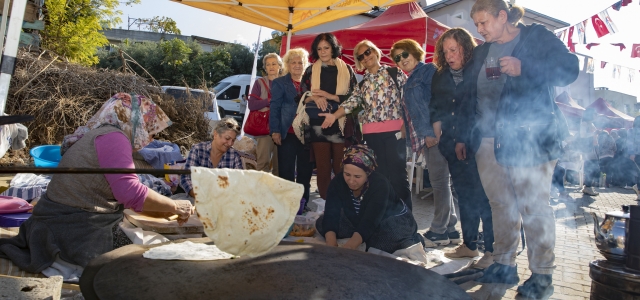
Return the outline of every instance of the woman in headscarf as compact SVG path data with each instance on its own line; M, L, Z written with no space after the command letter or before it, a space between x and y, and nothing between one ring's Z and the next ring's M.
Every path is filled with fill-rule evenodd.
M406 148L406 139L403 133L403 111L401 97L401 90L407 80L407 76L396 68L380 64L382 54L381 50L369 40L363 40L354 47L354 56L356 60L356 69L361 70L366 70L365 75L354 91L350 98L341 104L339 109L333 114L325 113L320 115L326 118L321 127L328 128L333 125L335 121L361 107L364 111L361 119L363 138L366 143L376 154L378 158L378 171L390 181L396 194L406 203L408 207L412 208L410 191L406 166L407 159Z
M314 106L325 112L334 112L342 102L349 98L357 83L353 70L340 57L342 48L334 35L330 33L322 33L315 38L311 46L311 57L315 62L307 68L302 78L301 87L303 92L311 91L313 95L305 98L308 108ZM326 199L327 190L331 177L331 173L337 174L340 170L341 159L344 151L345 142L343 133L344 127L344 119L325 129L321 126L325 118L310 118L310 124L309 141L313 150L317 171L317 182L319 194L322 199Z
M304 192L303 196L307 201L309 198L310 182L312 175L312 165L310 161L310 152L301 141L296 134L292 125L295 117L298 105L302 96L301 80L305 69L308 63L308 52L302 48L296 48L288 50L283 59L285 75L275 79L272 84L272 90L271 111L269 124L271 136L275 144L278 145L278 162L279 168L278 173L281 178L294 182L301 183L304 187Z
M185 169L189 169L195 166L199 167L216 168L243 169L240 153L232 148L237 136L240 132L240 127L236 120L231 117L225 117L216 124L212 132L212 141L203 142L193 145L186 160ZM190 200L195 197L192 184L191 175L181 175L180 184L184 190L191 198Z
M250 111L255 111L266 112L270 110L271 94L271 88L273 80L282 75L283 63L281 58L275 53L269 53L263 57L263 66L268 76L256 79L252 90L248 100L248 104ZM255 137L257 144L257 170L261 171L270 172L277 176L278 170L277 147L269 135Z
M462 28L454 28L448 30L440 36L436 43L434 61L437 68L431 84L431 101L428 106L439 151L446 160L453 184L458 197L457 201L459 208L463 240L463 244L458 247L453 251L444 253L448 258L476 257L480 254L477 248L480 220L482 220L485 251L483 257L473 264L474 268L484 269L494 263L492 258L494 237L491 210L487 196L482 186L476 163L475 155L468 155L463 159L458 159L455 152L456 142L459 129L458 122L461 117L459 110L467 83L463 79L464 68L471 58L476 44L474 39L468 31Z
M184 200L175 201L157 193L143 185L135 174L54 174L48 186L47 190L33 210L33 215L21 225L19 233L16 237L0 240L0 256L9 258L22 270L35 273L43 272L46 276L61 275L59 266L66 266L67 270L81 270L95 257L131 242L117 226L123 218L123 210L127 208L137 211L163 212L177 214L179 223L185 222L193 212L191 202ZM62 142L60 168L123 168L134 169L132 153L146 146L153 139L153 135L172 124L166 114L149 99L141 95L118 93L108 100L86 125L78 128L73 134L66 136ZM51 267L54 262L58 263L56 268Z
M337 239L350 239L341 247L355 249L362 243L366 243L367 250L372 247L389 253L393 253L398 250L407 248L418 243L422 243L421 250L424 243L422 236L417 231L417 225L411 211L395 193L393 188L387 178L376 171L377 166L376 157L373 151L365 145L355 145L346 149L342 160L343 172L336 175L329 185L324 216L317 221L316 226L319 233L325 237L327 246L337 246Z
M464 71L464 81L469 83L464 96L463 111L465 123L461 127L461 146L456 146L456 156L462 160L468 155L464 146L469 144L475 155L481 180L491 206L495 237L493 258L495 262L475 281L486 283L501 283L514 284L520 282L515 259L520 237L520 228L525 228L529 265L532 275L518 290L521 295L532 298L546 297L553 292L552 275L555 268L555 223L554 212L549 204L551 180L555 164L561 153L561 142L569 135L567 123L554 101L551 92L555 86L565 86L575 81L579 73L578 59L553 33L540 24L525 25L520 23L525 10L504 0L477 0L472 7L470 15L485 43L475 48L472 57ZM491 58L500 64L494 66Z

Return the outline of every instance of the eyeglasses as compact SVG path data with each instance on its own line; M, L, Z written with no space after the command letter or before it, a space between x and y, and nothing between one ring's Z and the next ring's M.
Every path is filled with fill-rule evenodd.
M234 124L230 122L225 122L226 127L229 129L237 131L240 131L241 128L240 127L238 124Z
M406 51L403 51L402 53L395 56L394 55L394 60L397 64L398 63L401 61L401 58L405 58L406 59L409 55L410 54Z
M372 49L371 47L369 48L364 52L356 57L358 61L362 61L365 57L366 56L367 56L371 55Z

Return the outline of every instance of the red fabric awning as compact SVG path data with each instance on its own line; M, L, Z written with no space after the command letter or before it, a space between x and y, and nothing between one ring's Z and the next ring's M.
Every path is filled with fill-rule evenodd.
M432 60L434 48L438 37L448 29L448 27L432 19L428 18L426 14L417 3L412 2L404 4L391 7L379 16L371 21L352 27L332 32L343 46L343 54L342 59L353 67L355 64L353 53L355 45L365 39L367 39L371 41L383 51L382 63L390 65L394 64L389 55L390 48L396 41L407 38L413 39L422 45L426 49L427 55L427 62ZM292 36L291 41L291 48L300 47L310 50L311 44L317 34L297 34ZM281 49L281 55L284 55L286 47L283 42Z

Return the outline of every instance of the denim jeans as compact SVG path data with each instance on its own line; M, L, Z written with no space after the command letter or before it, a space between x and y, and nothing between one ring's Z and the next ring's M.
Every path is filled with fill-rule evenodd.
M307 201L308 204L310 189L310 182L313 170L310 160L310 151L305 149L304 145L300 141L295 134L288 134L282 141L277 151L278 157L278 161L279 177L294 182L304 185L304 192L303 196Z
M482 225L484 240L485 250L493 253L493 246L494 238L492 217L490 204L481 182L476 162L475 157L467 157L467 160L461 161L456 159L448 161L448 165L454 188L458 196L458 201L463 240L464 244L471 250L477 249L477 244L480 220L482 220Z
M453 197L451 189L451 179L449 171L448 162L442 154L437 146L424 149L424 154L429 176L429 180L433 189L434 205L434 216L429 231L439 234L456 231L455 226L458 220L455 210L455 202L458 200Z
M376 156L376 161L378 165L377 171L388 178L395 192L405 203L412 210L412 201L409 187L408 176L406 168L407 157L406 152L406 139L397 139L395 135L397 131L380 133L364 134L363 137L368 147L371 148Z

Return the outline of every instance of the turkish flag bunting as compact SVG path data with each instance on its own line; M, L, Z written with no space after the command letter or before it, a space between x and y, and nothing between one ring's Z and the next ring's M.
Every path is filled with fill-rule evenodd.
M571 52L575 52L575 43L573 43L573 39L572 41L575 26L573 26L569 28L568 39L568 46Z
M606 66L607 62L603 61L601 61L601 69L604 69Z
M600 45L598 44L600 43L590 43L586 45L586 48L589 50L591 50L591 47L596 46Z
M622 51L627 48L626 47L623 43L618 43L614 44L612 43L611 45L620 47L620 51Z
M597 34L598 38L599 38L608 34L609 34L609 31L607 27L603 21L602 21L598 15L593 15L592 18L592 23Z
M631 53L631 58L640 58L640 44L633 44L632 50Z

